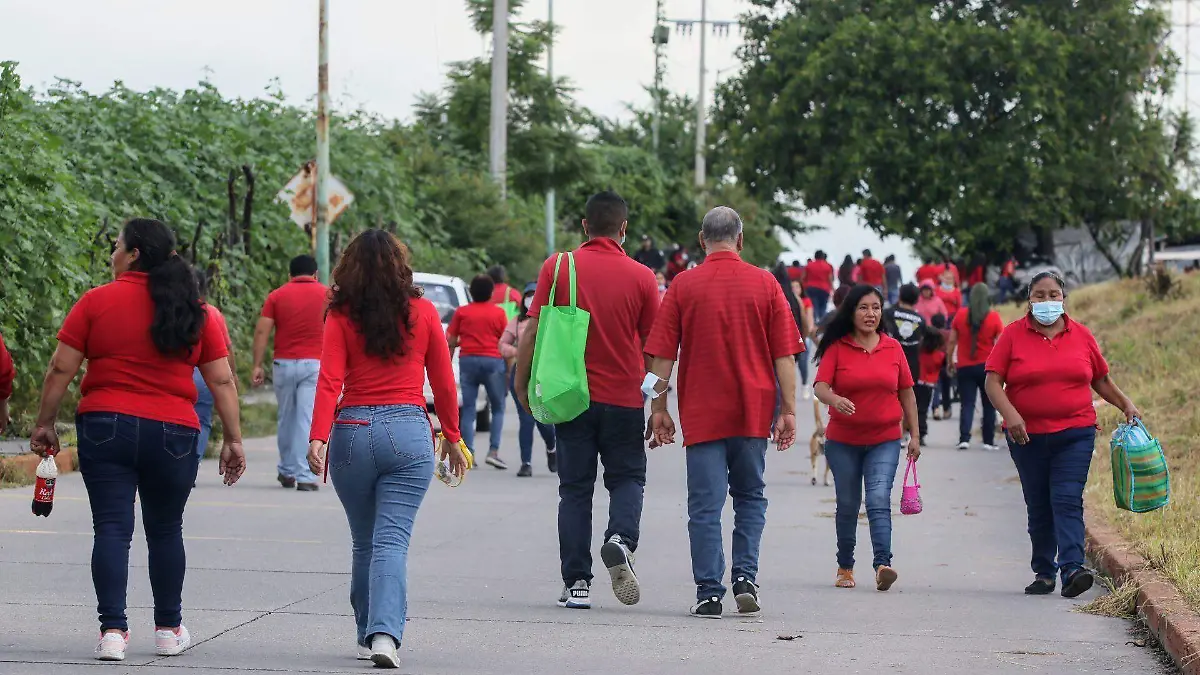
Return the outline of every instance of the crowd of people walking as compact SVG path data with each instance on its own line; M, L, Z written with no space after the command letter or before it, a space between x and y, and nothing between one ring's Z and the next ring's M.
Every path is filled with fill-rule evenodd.
M593 494L601 478L610 502L599 555L618 601L629 606L641 601L637 571L648 449L674 444L678 431L686 454L688 531L695 595L691 616L720 619L729 592L740 615L760 613L759 555L767 511L765 467L768 445L787 451L797 440L797 394L818 399L818 434L835 485L834 586L854 589L858 514L865 499L875 589L887 592L899 579L892 548L892 489L901 457L919 460L932 420L949 418L955 390L960 398L958 450L970 450L977 400L981 411L983 450L997 450L995 416L998 411L1025 497L1035 579L1025 593L1078 596L1094 582L1084 565L1082 493L1095 434L1093 391L1134 419L1140 412L1115 384L1095 338L1066 314L1066 285L1055 274L1039 274L1030 285L1025 317L1005 327L978 264L963 277L954 263L926 261L908 284L893 255L878 261L868 249L834 268L825 252L766 271L741 259L745 232L740 214L722 206L703 218L694 261L683 246L664 255L647 236L631 258L622 246L630 227L625 200L610 190L589 198L581 228L586 241L572 252L550 257L521 293L498 267L469 281L470 303L457 309L444 331L440 314L415 283L408 249L383 229L366 230L349 243L325 286L310 255L291 260L289 281L266 298L254 332L252 382L265 384L267 344L274 339L270 372L279 407L277 480L284 487L312 493L327 474L348 519L352 553L350 594L359 658L395 669L407 619L407 564L414 523L439 462L460 479L474 466L476 398L482 386L493 418L483 462L502 471L501 438L507 394L515 398L522 477L531 475L535 429L545 445L548 470L557 473L561 608L591 607ZM134 219L125 224L111 256L113 281L85 293L66 316L45 379L30 449L45 456L60 450L54 423L68 385L87 362L76 419L80 468L95 522L92 566L101 634L95 653L100 660L122 661L129 641L126 599L135 494L140 495L154 601L154 647L161 656L177 655L192 644L182 616L184 564L183 516L215 412L223 424L217 471L232 486L245 472L232 341L222 313L206 301L204 278L177 255L171 229L156 220ZM549 315L565 306L589 317L582 353L587 404L577 415L552 425L537 415L536 355L557 346ZM6 421L14 369L0 339L0 426ZM733 500L732 561L726 570L721 516L727 493ZM428 379L441 432L433 434L423 386ZM678 399L678 424L666 405L673 375ZM809 360L817 366L809 388Z

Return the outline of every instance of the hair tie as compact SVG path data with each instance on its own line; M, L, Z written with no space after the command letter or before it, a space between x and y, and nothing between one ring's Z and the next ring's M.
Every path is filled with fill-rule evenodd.
M174 258L178 257L178 254L176 250L172 250L170 254L169 253L169 258Z

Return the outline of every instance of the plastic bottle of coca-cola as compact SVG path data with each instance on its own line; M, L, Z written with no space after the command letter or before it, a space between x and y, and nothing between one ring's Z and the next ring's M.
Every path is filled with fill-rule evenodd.
M32 505L32 511L35 516L48 517L52 511L55 485L58 474L56 462L52 456L47 456L39 464L36 470L36 480Z

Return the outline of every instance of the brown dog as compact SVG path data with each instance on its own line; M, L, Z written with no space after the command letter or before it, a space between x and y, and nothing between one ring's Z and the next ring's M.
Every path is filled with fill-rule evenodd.
M818 461L824 464L824 470L823 485L830 486L830 469L824 456L825 444L825 428L820 409L821 403L814 398L813 403L816 428L810 440L810 454L812 469L812 485L817 485L818 467Z

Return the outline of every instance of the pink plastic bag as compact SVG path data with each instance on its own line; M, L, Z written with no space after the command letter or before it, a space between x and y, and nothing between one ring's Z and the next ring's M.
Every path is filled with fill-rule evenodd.
M923 504L919 493L920 487L917 476L916 461L910 458L907 464L902 487L902 494L900 504L901 513L905 515L913 515L920 514L923 509ZM912 485L909 484L909 477L910 471L912 476Z

